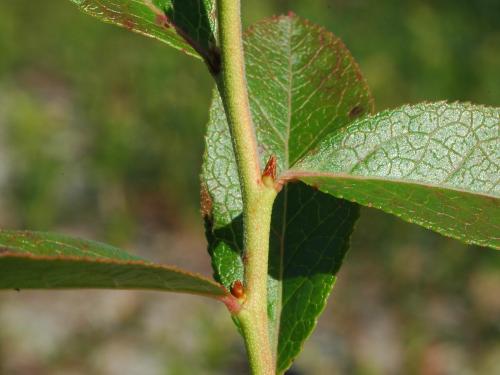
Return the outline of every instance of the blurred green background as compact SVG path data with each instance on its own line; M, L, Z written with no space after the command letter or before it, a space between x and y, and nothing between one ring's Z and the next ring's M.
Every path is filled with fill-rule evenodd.
M211 273L198 210L198 178L212 84L203 64L161 44L87 17L65 0L0 0L0 227L60 231L110 242L155 260L173 263L207 274ZM329 305L291 374L423 374L427 375L500 374L500 255L492 250L469 247L367 208L357 227L352 246ZM62 292L21 292L0 293L0 375L56 374L151 375L162 374L247 374L244 348L222 306L196 297L143 292L72 291ZM426 100L460 100L499 106L500 102L500 2L496 0L384 1L354 0L244 0L245 24L290 10L328 28L343 39L359 62L372 88L378 110Z

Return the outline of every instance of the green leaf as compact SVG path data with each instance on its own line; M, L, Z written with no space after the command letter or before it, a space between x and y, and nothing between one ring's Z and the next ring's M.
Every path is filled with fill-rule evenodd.
M329 136L309 155L304 158L285 178L297 178L339 198L378 208L447 236L469 243L500 249L500 217L499 203L500 193L500 154L499 149L500 109L467 104L438 102L431 104L408 105L356 121L343 131Z
M284 188L284 192L279 197L274 207L271 246L268 293L269 298L268 310L271 322L271 337L277 340L277 372L284 372L291 364L295 356L301 351L304 341L312 332L332 290L339 269L349 246L349 239L355 223L359 216L359 206L343 200L335 199L328 195L312 189L303 184L290 184Z
M105 22L118 25L140 34L156 39L184 52L190 55L200 57L210 63L215 63L216 27L215 0L70 0L83 11Z
M216 298L225 296L227 293L222 286L199 275L188 273L172 267L151 263L131 255L111 246L91 241L71 238L60 235L36 232L0 230L0 289L48 289L81 288L138 289L148 289L205 295Z
M256 129L262 169L271 155L277 156L279 173L285 173L302 157L313 149L322 138L341 129L355 118L371 111L372 107L371 97L357 65L340 40L327 31L291 14L260 22L245 34L246 69L253 119ZM357 205L333 198L302 184L294 184L283 187L273 211L269 279L269 302L270 331L277 356L277 370L281 373L289 367L313 329L331 291L336 274L348 246L349 237L358 214ZM202 175L202 205L207 227L207 235L216 278L228 288L237 280L243 280L242 239L242 202L234 154L227 123L220 98L216 92L212 106L206 140L206 151Z

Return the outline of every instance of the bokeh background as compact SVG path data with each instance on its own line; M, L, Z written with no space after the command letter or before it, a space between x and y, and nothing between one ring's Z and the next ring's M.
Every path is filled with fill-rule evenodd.
M176 264L206 274L211 273L198 206L198 178L212 84L202 63L155 42L85 16L66 0L0 0L0 227L59 231L113 243L150 259ZM500 255L495 251L463 245L374 210L364 209L333 296L314 334L290 374L423 374L427 375L500 374ZM0 292L0 375L85 374L119 375L247 374L244 348L223 306L197 297L146 292L75 291L55 292ZM500 4L499 0L382 1L358 0L245 0L244 9L245 24L290 10L330 29L344 40L363 70L373 90L378 110L406 103L444 99L500 105Z

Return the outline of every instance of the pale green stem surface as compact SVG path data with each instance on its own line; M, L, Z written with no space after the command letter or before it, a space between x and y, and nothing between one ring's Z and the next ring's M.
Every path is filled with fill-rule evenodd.
M217 0L222 68L221 73L216 78L230 128L237 163L243 202L244 245L245 257L245 278L244 283L245 297L240 312L235 315L241 326L249 358L251 370L254 375L274 375L276 367L271 348L268 330L267 299L267 283L269 242L272 208L277 192L273 186L266 186L262 181L255 131L251 116L245 72L242 32L240 0Z
M257 193L261 177L255 132L251 116L245 71L240 6L240 0L218 0L217 4L219 24L219 34L222 62L222 72L217 78L218 87L224 103L226 114L230 128L235 151L243 195L243 200L250 195Z
M276 194L275 189L264 188L258 198L249 202L249 209L244 213L245 239L245 290L246 298L241 310L237 316L242 329L253 375L274 375L276 364L271 347L268 326L267 301L267 284L269 241L272 207Z

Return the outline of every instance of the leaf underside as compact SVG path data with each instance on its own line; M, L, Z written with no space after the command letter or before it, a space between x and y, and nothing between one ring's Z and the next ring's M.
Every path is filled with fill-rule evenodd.
M111 246L91 241L72 238L60 235L36 232L0 230L0 289L56 289L79 288L136 289L148 289L196 294L217 297L226 295L224 288L216 283L199 275L188 273L172 267L150 263Z
M244 40L247 78L253 119L257 134L261 168L273 154L277 157L278 173L286 173L305 155L315 148L324 136L340 130L348 123L372 110L371 97L357 65L341 41L330 33L291 14L261 22L246 32ZM287 185L279 195L273 210L268 295L269 328L277 360L277 372L282 373L289 367L313 329L333 286L334 280L348 246L349 237L358 214L357 205L335 198L300 183ZM235 159L225 115L219 95L215 92L206 139L206 150L202 175L202 206L206 221L209 249L216 278L228 289L235 280L243 280L242 241L242 203Z
M429 104L408 105L351 123L343 132L327 136L314 152L304 158L285 177L299 179L337 197L380 209L444 235L472 244L500 249L500 137L500 109L467 104L438 102Z
M156 39L184 52L190 55L207 60L211 59L212 50L215 45L216 25L215 0L69 0L86 13L95 17L102 21L120 26L140 34Z
M284 371L290 366L295 355L300 352L305 340L312 332L331 292L339 269L349 246L349 238L355 222L359 216L359 206L343 200L335 199L328 195L312 189L301 183L286 185L284 192L280 194L273 209L273 231L271 235L271 247L268 290L269 298L268 310L274 324L271 325L272 337L278 338L277 367L279 372Z

